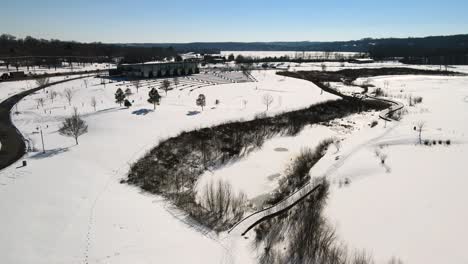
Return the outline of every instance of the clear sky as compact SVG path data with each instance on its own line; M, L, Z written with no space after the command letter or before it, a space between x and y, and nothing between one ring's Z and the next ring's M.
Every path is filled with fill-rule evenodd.
M366 37L399 37L460 34L468 33L468 0L318 0L132 0L2 0L0 4L0 33L6 33L21 37L29 35L39 38L83 41L88 42L98 41L105 42L171 42L256 41L323 41L360 39Z

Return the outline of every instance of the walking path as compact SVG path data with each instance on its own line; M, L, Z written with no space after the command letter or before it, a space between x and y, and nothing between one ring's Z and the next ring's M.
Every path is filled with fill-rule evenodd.
M14 125L11 119L11 110L21 99L35 92L50 86L90 76L79 76L81 77L72 78L60 81L54 82L16 94L0 103L0 141L1 145L0 152L0 170L4 169L17 161L25 154L26 150L25 139L21 133Z

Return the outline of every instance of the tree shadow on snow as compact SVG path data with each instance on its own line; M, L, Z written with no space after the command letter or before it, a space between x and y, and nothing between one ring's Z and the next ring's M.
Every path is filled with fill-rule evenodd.
M46 152L45 153L41 152L35 154L30 157L32 159L40 159L52 157L68 151L69 150L68 146L67 148L58 148L50 150L46 150Z
M189 116L193 116L201 113L199 112L201 111L188 111L186 115Z
M140 110L136 110L132 112L132 114L137 115L145 115L151 112L153 112L153 110L149 109L138 109Z

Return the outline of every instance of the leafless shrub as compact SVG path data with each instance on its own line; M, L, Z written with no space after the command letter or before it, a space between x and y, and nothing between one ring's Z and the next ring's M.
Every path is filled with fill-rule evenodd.
M245 194L241 192L236 195L233 190L231 185L225 181L219 180L215 182L211 182L206 185L201 197L201 205L207 209L209 215L214 218L218 222L223 222L234 219L238 220L243 216L244 210L244 206L246 202L246 198Z
M321 66L322 71L325 72L327 69L327 65L324 63L322 63Z
M266 111L268 111L271 104L272 104L274 100L273 96L272 96L269 94L264 94L262 98L262 102L266 107Z
M362 250L362 251L355 252L355 253L352 259L351 260L351 264L373 264L374 262L372 255L368 254L366 251Z
M422 97L418 96L416 97L414 97L413 100L414 104L417 104L422 103L423 99Z
M425 126L426 125L424 121L419 121L416 125L416 129L418 132L419 138L419 142L421 145L422 141L422 132Z
M125 91L125 95L127 98L131 96L133 94L131 89L129 88L128 87Z
M137 92L138 93L140 86L141 88L141 83L139 79L138 79L131 81L132 84L135 88Z
M161 87L165 92L166 96L167 94L167 93L170 89L171 84L169 80L165 80L161 83Z
M374 91L374 94L376 97L387 96L387 95L382 88L378 87L380 88L376 88Z
M49 94L49 96L51 100L52 104L53 103L55 98L57 97L58 93L55 91L51 91Z
M66 98L70 106L71 106L71 102L74 96L74 91L72 89L68 88L65 89L63 94L65 98Z
M403 261L400 259L396 257L392 257L387 263L388 264L403 264Z
M40 97L42 98L38 98L36 99L37 107L38 109L40 105L41 108L44 108L44 104L45 102L44 98Z
M38 86L38 87L46 85L49 83L49 78L45 77L42 77L35 80L35 81Z

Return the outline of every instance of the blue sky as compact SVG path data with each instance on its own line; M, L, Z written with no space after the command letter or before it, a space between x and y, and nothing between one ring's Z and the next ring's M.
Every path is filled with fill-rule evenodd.
M0 6L0 33L7 33L20 37L31 36L48 39L53 38L64 40L114 42L151 42L266 41L324 41L360 39L366 37L400 37L455 34L468 33L468 0L425 1L397 0L390 1L368 0L279 0L199 0L195 1L183 0L49 0L4 0Z

